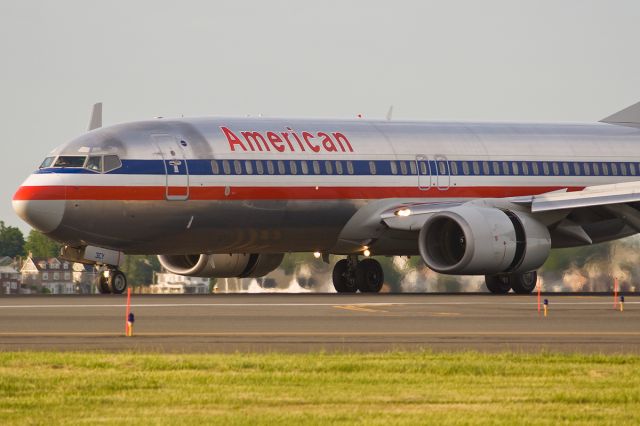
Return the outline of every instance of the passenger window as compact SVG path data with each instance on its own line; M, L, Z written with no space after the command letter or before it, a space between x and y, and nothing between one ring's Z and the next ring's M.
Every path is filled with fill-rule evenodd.
M483 173L484 175L488 175L490 174L490 170L489 163L487 161L483 161L485 162L482 162Z
M557 176L558 175L560 175L560 168L558 163L557 162L553 162L552 165L553 174Z
M410 174L413 175L417 175L417 168L416 163L415 161L411 161L409 162L410 170Z
M499 164L498 162L492 162L492 167L494 176L495 175L500 175Z
M502 171L504 175L509 175L509 167L508 162L504 161L502 163Z
M262 161L258 160L257 162L256 160L256 168L257 172L259 175L263 175L264 173L264 167Z
M629 163L629 170L631 175L635 176L636 174L636 164L634 163Z
M336 173L340 175L343 174L343 169L342 162L340 161L335 161L335 165Z
M593 163L593 173L595 176L599 176L600 174L600 168L598 164L597 163Z
M469 175L470 171L469 165L468 162L464 161L462 163L462 167L464 175Z
M239 160L234 160L233 165L234 163L234 170L236 175L241 175L242 173L242 166Z
M513 173L513 175L519 175L519 170L518 163L516 162L512 162L511 165Z
M439 173L441 176L447 175L448 173L447 166L447 162L445 161L438 161L438 165Z
M456 161L451 161L453 162L450 162L451 169L451 173L454 175L458 175L458 166Z
M589 176L591 175L591 171L590 164L585 162L586 163L583 163L584 172L585 176Z
M226 175L229 175L230 173L230 164L228 160L224 160L223 163L223 170Z
M351 161L347 161L347 168L348 174L353 175L354 173L354 169L353 162Z
M537 162L532 162L531 164L533 175L539 175L539 167Z
M550 170L548 162L544 162L542 163L543 171L544 175L548 175L550 174Z
M528 175L530 174L529 170L529 166L527 162L523 162L522 167L523 173L524 175Z
M306 161L301 161L301 170L303 174L307 175L309 173L309 169L308 164Z
M286 174L286 170L285 166L284 161L278 161L277 164L278 169L278 173L281 175L285 175Z
M122 163L118 156L116 155L106 155L103 159L103 172L106 173L119 168L122 167Z
M252 161L245 161L245 167L246 173L250 175L253 174L253 166L251 162Z
M620 168L622 175L626 176L628 175L628 171L626 163L620 163Z
M313 168L314 174L319 175L321 174L320 167L320 165L318 161L313 161L312 166L313 164Z
M55 157L46 157L39 167L41 169L50 167Z
M605 175L609 175L609 168L607 163L602 163L602 174Z
M273 163L271 160L267 160L266 165L267 163L267 171L269 175L273 175L275 172L275 168Z
M428 169L428 163L425 161L421 161L420 164L420 170L422 175L427 175L429 174Z
M573 163L574 171L575 176L581 176L580 167L579 163Z
M391 172L394 176L395 175L398 173L397 165L395 161L391 161L390 164Z
M325 161L325 170L328 175L329 175L333 174L333 170L332 163L329 161Z
M218 163L216 160L212 160L211 163L211 165L212 173L216 175L220 173L220 171Z
M476 161L475 160L472 164L474 175L479 175L480 173L479 163Z
M53 167L83 167L87 156L59 156L55 163Z
M611 163L611 171L612 175L617 176L619 174L618 171L618 167L616 163Z
M293 175L297 174L297 165L295 161L291 161L289 162L290 170L291 174Z
M102 171L102 156L90 156L87 161L85 168L92 171L98 172L98 173Z
M400 169L402 175L406 175L408 171L406 162L404 161L399 161Z
M374 175L377 173L376 169L376 165L374 161L369 161L369 169L371 174Z
M562 166L563 166L563 171L565 176L569 176L570 174L570 168L568 163L566 162L564 162Z

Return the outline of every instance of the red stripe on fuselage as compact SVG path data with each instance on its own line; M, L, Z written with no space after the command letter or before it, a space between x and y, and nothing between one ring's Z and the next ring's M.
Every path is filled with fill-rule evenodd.
M253 187L231 186L227 195L224 187L189 187L189 200L274 200L315 199L319 200L344 199L421 198L498 198L539 194L565 188L567 187L536 186L511 186L451 187L445 190L440 190L434 187L427 191L414 187L317 187ZM167 189L163 186L21 186L12 199L17 200L118 200L131 201L162 200L166 199ZM169 194L184 194L186 189L182 187L169 187ZM583 189L583 187L569 187L570 191Z

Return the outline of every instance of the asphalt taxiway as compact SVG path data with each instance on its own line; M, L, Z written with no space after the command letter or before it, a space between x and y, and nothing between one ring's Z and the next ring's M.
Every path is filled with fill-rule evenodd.
M136 318L133 337L124 337L126 297L113 295L93 296L24 296L0 298L0 350L78 350L192 352L278 351L296 352L345 350L349 351L428 350L469 350L492 351L507 350L532 352L547 351L602 353L640 353L640 296L627 295L623 313L613 308L613 297L609 295L544 295L549 301L548 317L538 314L536 296L473 294L440 295L432 294L376 294L372 295L304 294L217 294L197 296L177 295L133 295L131 308Z

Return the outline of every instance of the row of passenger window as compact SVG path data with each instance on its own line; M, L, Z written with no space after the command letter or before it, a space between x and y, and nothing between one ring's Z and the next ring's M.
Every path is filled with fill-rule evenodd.
M438 174L448 174L447 168L450 167L450 174L455 175L503 175L516 176L520 175L549 176L617 176L638 175L638 169L635 163L595 162L543 162L497 161L490 162L486 161L453 161L449 162L443 161L438 161Z
M285 175L290 174L292 175L301 174L305 175L312 174L318 175L323 174L336 174L341 175L346 173L352 175L355 173L353 161L296 161L292 160L288 161L280 160L276 161L270 160L243 160L224 160L220 161L212 160L211 164L213 174L246 174L250 175L255 174L261 175L266 174L272 175L276 174ZM372 174L376 174L376 167L374 162L370 162Z
M385 174L400 175L464 175L479 176L485 175L531 176L608 176L629 175L636 176L640 171L635 163L583 162L570 162L482 161L446 161L442 160L432 161L339 161L261 160L211 160L212 174L259 175L298 175L333 175L352 174L367 175Z

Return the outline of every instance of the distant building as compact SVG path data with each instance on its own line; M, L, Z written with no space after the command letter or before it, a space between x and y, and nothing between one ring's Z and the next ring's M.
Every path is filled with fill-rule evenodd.
M188 277L167 272L155 273L156 280L155 284L151 285L150 288L152 293L163 294L205 294L209 293L210 278L192 277Z
M11 265L2 265L0 268L0 291L4 294L18 294L20 291L21 274Z
M22 289L24 293L41 293L64 294L70 294L75 293L75 286L73 280L71 263L65 260L56 258L46 258L28 257L25 261L20 272L22 275Z

